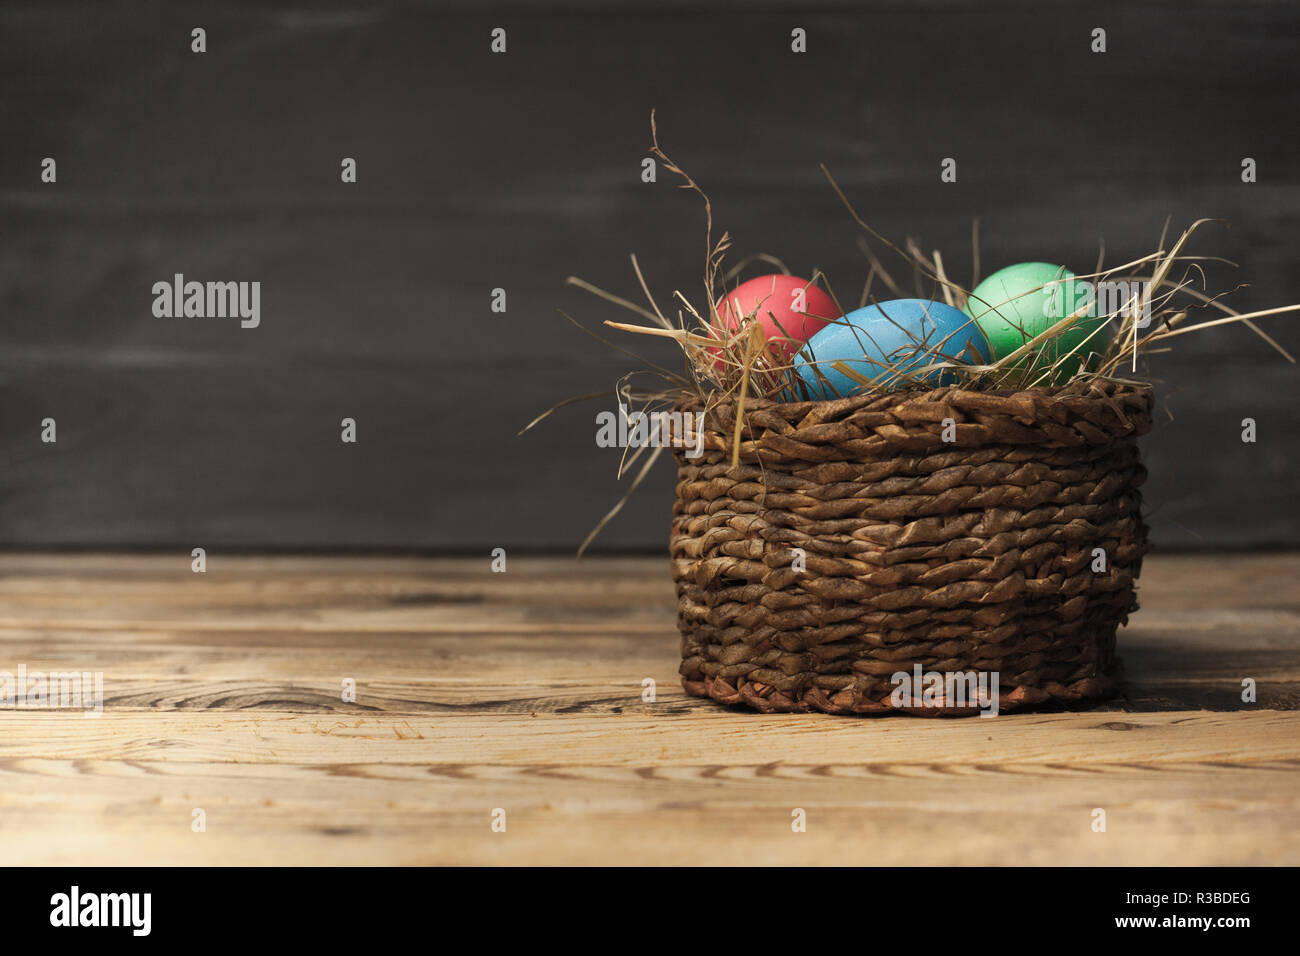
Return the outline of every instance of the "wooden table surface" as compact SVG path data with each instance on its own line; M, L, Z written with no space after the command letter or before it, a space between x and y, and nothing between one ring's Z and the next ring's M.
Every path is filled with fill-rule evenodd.
M756 715L685 697L678 682L673 594L665 558L510 558L506 574L490 571L490 559L209 557L206 574L191 573L189 555L0 555L0 669L103 671L104 707L98 718L66 710L0 710L0 834L7 863L56 864L997 864L1300 864L1300 555L1149 557L1139 589L1143 607L1121 637L1127 697L1083 712L1008 714L990 720ZM1240 701L1245 677L1258 683L1258 703ZM345 677L356 682L356 703L341 700ZM791 830L795 808L806 811L806 833ZM1106 832L1092 829L1096 808L1106 811ZM646 678L657 684L654 702L641 699ZM492 830L497 809L504 811L505 832Z

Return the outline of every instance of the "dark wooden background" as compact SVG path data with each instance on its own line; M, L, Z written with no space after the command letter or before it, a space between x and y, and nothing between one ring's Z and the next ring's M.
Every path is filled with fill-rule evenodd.
M555 311L562 307L590 327L623 314L562 283L571 273L635 299L628 253L636 252L660 301L699 288L704 231L699 203L668 180L640 182L651 108L658 109L662 145L706 187L737 251L775 253L801 274L819 267L855 298L867 273L854 226L817 170L824 161L879 231L941 249L955 278L970 278L970 220L981 218L983 269L1039 258L1091 272L1102 238L1111 264L1152 251L1168 214L1177 229L1202 216L1229 218L1232 228L1207 227L1192 251L1234 259L1239 270L1209 269L1213 289L1249 282L1232 300L1244 310L1300 302L1296 239L1300 218L1300 8L1293 4L1089 5L1087 12L1036 2L825 3L812 12L690 3L661 14L631 4L446 8L395 5L104 3L6 4L0 17L0 546L571 550L622 492L614 480L618 452L594 446L596 405L567 410L522 439L515 431L555 400L611 386L632 363L574 330ZM1153 369L1172 415L1148 441L1150 521L1163 548L1297 544L1297 371L1242 328L1185 337ZM151 285L178 272L200 280L261 281L263 325L153 318ZM606 548L659 549L665 544L673 475L666 463L601 539ZM1296 319L1277 318L1267 328L1299 353ZM42 157L58 159L58 185L38 182ZM489 53L489 30L508 29L509 53ZM358 159L359 183L339 183L343 156ZM358 419L359 443L340 443L339 420ZM191 27L208 30L208 53L189 53ZM40 443L41 418L58 420L58 445ZM808 54L788 51L793 26L808 30ZM1092 27L1108 29L1108 53L1089 52ZM1240 442L1240 419L1258 420L1258 444ZM957 158L959 182L941 184L939 162ZM490 312L490 289L508 290L508 313ZM1259 182L1240 182L1242 157L1258 160ZM672 361L671 346L643 352Z

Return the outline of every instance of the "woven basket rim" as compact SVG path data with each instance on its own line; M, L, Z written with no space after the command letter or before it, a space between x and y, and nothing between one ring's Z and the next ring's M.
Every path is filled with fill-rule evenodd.
M1093 380L1085 382L1073 382L1060 386L1040 386L1024 389L1001 389L971 390L958 385L929 388L910 387L841 398L786 401L771 398L750 396L745 399L745 408L796 413L805 409L817 408L854 410L876 404L885 399L894 399L894 404L916 401L933 402L945 397L978 403L985 398L1012 400L1023 397L1039 405L1046 399L1090 399L1100 402L1109 402L1118 394L1153 396L1152 384ZM674 408L695 411L724 406L734 406L738 400L735 395L715 391L704 395L690 394L678 400Z
M1152 388L1096 381L1057 388L1038 388L1002 393L969 391L957 387L891 392L820 401L778 402L771 399L748 398L740 408L735 397L725 396L710 405L701 400L686 400L677 407L685 414L704 414L697 427L706 457L722 453L731 454L739 434L739 458L752 462L818 462L871 459L897 453L996 446L1031 446L1040 448L1105 445L1135 439L1151 430ZM683 448L674 448L674 455L683 462ZM737 430L737 410L743 420Z

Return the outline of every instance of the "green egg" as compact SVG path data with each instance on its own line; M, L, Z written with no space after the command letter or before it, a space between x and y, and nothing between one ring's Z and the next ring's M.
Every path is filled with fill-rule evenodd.
M1076 280L1073 273L1061 266L1043 262L1027 262L1006 267L985 278L973 291L963 310L975 320L989 342L995 360L1006 356L1090 302L1093 292L1091 283ZM1092 333L1106 321L1086 314L1057 337L1041 344L1036 354L1016 361L1015 366L1027 371L1029 380L1035 380L1065 356L1070 356L1056 368L1050 382L1045 380L1038 384L1063 384L1077 372L1081 364L1091 356L1090 365L1095 366L1097 355L1104 351L1107 341L1107 332Z

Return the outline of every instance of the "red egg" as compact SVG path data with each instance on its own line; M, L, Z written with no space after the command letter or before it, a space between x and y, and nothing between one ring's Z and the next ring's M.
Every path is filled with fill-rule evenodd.
M808 280L786 275L768 275L749 280L728 292L725 301L717 303L721 324L720 335L736 331L741 321L752 316L758 320L773 350L785 360L799 351L809 338L840 315L830 295Z

